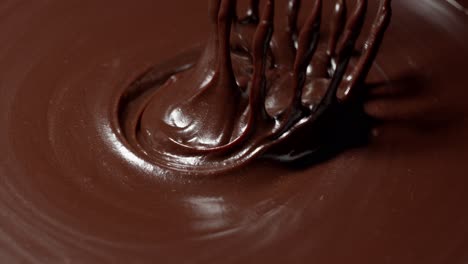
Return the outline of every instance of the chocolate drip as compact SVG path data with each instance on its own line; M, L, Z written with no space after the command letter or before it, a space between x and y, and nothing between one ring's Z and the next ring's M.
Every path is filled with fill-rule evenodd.
M221 42L218 21L221 2L217 2L208 18L206 1L171 0L99 1L66 0L28 1L9 0L0 4L0 263L142 263L327 263L423 263L427 264L468 263L468 210L464 209L468 200L467 186L468 122L466 63L468 56L468 16L450 1L392 1L394 17L364 85L354 86L346 99L347 79L364 56L365 43L380 1L368 1L368 17L346 68L340 67L337 50L345 35L346 23L356 11L356 1L323 1L318 44L307 67L302 92L302 107L295 112L305 116L288 130L280 131L294 92L294 66L300 34L317 1L275 0L274 23L264 25L266 7L260 6L256 22L245 22L248 0L238 1L239 12L233 15L230 38L231 67L234 80L215 74L223 66L218 56ZM172 113L170 105L186 109L168 117L206 117L207 122L195 123L194 135L205 135L215 146L206 145L204 141L187 141L187 149L165 140L167 134L189 139L183 131L186 119L174 119L181 128L177 134L157 113ZM287 47L283 33L288 27L289 3L301 4L291 52L277 46ZM257 153L250 146L275 132L281 136L265 138L266 146ZM207 170L219 172L226 165L235 170L208 178ZM257 50L254 64L254 38L266 45ZM338 87L331 85L338 72L344 72ZM208 106L184 105L184 98L189 102L209 102ZM232 137L217 139L218 130L223 130ZM163 143L166 151L161 154L152 149ZM265 159L296 160L305 157L294 164ZM222 147L233 142L238 146L227 151ZM323 100L327 93L332 103L327 107ZM221 122L223 117L233 125L233 129ZM162 129L161 138L154 137L156 129ZM168 106L155 112L157 103ZM328 92L330 87L336 88L338 96ZM196 125L209 130L199 133ZM227 79L230 86L217 85ZM465 8L468 1L458 0ZM280 64L278 55L286 55ZM252 119L250 133L245 132Z
M274 24L275 1L267 1L260 17L259 10L259 1L250 1L246 17L239 20L236 13L236 0L212 0L210 10L212 32L204 51L194 67L186 71L174 75L158 89L143 108L136 130L137 148L153 162L184 170L196 171L203 174L233 169L260 156L302 130L310 129L312 123L343 105L362 86L376 55L391 17L391 0L382 0L373 26L357 64L348 66L355 49L355 44L364 24L368 1L358 0L351 14L347 19L345 1L337 0L331 19L329 38L321 40L322 0L315 1L304 23L298 28L298 19L301 1L293 0L288 2L286 18L278 25ZM312 91L325 91L321 98L311 98ZM346 90L345 95L338 103L337 92L339 88ZM314 130L335 129L326 126L314 125ZM281 152L295 151L297 146L291 145ZM340 116L329 116L325 118L340 120ZM311 150L319 146L309 146Z

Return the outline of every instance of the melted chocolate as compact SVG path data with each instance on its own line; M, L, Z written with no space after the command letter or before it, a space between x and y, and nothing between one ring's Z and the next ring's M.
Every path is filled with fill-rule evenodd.
M467 1L409 1L393 1L393 19L366 83L367 95L361 95L367 120L371 117L372 136L367 144L346 150L312 166L301 167L258 159L239 169L217 176L197 178L169 171L140 156L132 142L139 142L139 138L131 138L124 129L136 126L127 123L138 110L139 102L157 90L142 86L134 80L147 83L187 71L200 57L212 26L206 19L206 4L199 1L158 1L150 0L122 1L39 0L35 1L1 1L0 6L0 249L1 263L249 263L283 263L298 262L331 263L465 263L468 259L467 164L468 144L466 59L468 55L468 17L461 7L468 7ZM286 1L276 1L274 25L286 25L289 18ZM334 1L323 1L323 40L329 30ZM239 1L238 13L254 14L245 23L261 19L263 8L248 10L248 1ZM329 130L343 138L355 133L347 128L361 127L361 119L349 118L344 130ZM312 10L314 1L302 1L298 31ZM242 62L245 51L238 48L232 58L233 64ZM368 15L378 14L377 2L369 1ZM366 39L372 23L372 18L364 23L362 38ZM298 147L305 137L299 135L289 139ZM271 51L275 48L281 36L272 36ZM242 43L236 36L234 26L231 42ZM347 1L348 12L352 12L355 1ZM356 44L359 51L364 42L361 37ZM249 81L235 79L239 87ZM239 24L238 30L255 31ZM286 29L295 33L294 24Z
M211 33L209 40L196 63L185 62L173 70L174 74L162 74L160 67L144 75L131 85L129 91L140 91L139 96L133 96L133 102L127 98L122 106L126 110L121 121L126 137L137 153L155 165L200 174L214 173L237 168L266 152L268 157L289 161L316 155L331 141L328 136L340 128L335 124L343 121L353 105L349 102L361 89L379 48L391 18L391 0L381 1L377 16L361 53L352 66L348 65L355 49L355 44L364 24L368 1L357 1L348 19L346 2L337 0L330 21L330 30L326 31L326 37L321 37L322 0L315 1L305 21L297 28L300 1L290 0L286 23L274 23L274 1L267 1L260 19L258 1L250 2L246 18L238 19L235 0L212 0L210 13ZM289 139L298 136L305 139L298 147ZM337 99L337 90L342 90L342 97Z

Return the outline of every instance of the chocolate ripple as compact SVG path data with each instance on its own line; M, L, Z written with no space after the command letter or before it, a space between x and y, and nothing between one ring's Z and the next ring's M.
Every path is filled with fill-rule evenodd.
M465 67L468 54L465 46L467 16L444 1L395 1L395 23L390 28L375 68L369 75L369 83L376 84L365 106L367 114L378 119L370 144L343 152L316 166L300 168L259 160L239 170L216 177L200 178L173 173L141 158L123 134L119 109L129 95L124 93L137 78L157 64L164 65L192 43L204 43L209 25L205 22L206 6L194 1L83 1L5 1L0 4L0 219L0 261L7 263L179 263L300 262L306 259L318 263L464 263L467 259L468 214L464 208L467 200L466 158L468 146Z
M289 162L314 155L320 158L322 150L331 147L351 133L344 123L357 123L351 112L359 111L366 91L365 80L374 63L392 16L391 0L382 0L371 25L371 29L361 37L362 28L366 21L368 1L358 1L351 7L342 0L334 1L332 13L324 15L322 0L316 0L307 12L305 21L299 25L300 1L294 0L283 6L287 13L287 23L275 23L275 14L280 10L274 1L267 1L261 15L258 1L249 2L247 17L241 18L237 11L237 2L232 0L212 0L209 5L210 34L202 52L197 57L187 54L180 56L186 60L174 65L167 63L152 69L142 75L124 91L119 106L119 119L125 139L141 155L149 159L158 166L194 174L213 174L241 168L261 156ZM355 47L359 36L365 41L361 48Z

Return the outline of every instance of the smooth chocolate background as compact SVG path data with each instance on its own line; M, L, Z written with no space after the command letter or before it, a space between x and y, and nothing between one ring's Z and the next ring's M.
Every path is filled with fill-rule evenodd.
M113 124L115 104L125 86L147 67L165 61L205 40L207 35L206 4L202 1L150 1L7 0L0 3L0 258L3 263L277 263L464 263L468 261L467 158L468 150L467 99L468 14L446 1L430 0L395 0L393 20L368 83L375 86L365 106L368 114L378 120L370 144L348 150L325 162L304 169L260 161L229 175L206 178L172 177L158 170L128 150L119 139L117 128ZM458 2L468 7L467 0Z

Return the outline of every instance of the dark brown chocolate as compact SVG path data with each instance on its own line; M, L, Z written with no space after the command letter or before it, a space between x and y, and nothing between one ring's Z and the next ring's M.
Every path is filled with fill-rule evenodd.
M140 77L129 87L128 94L120 105L124 114L120 116L120 124L129 143L140 156L157 166L199 174L212 174L240 168L261 155L289 161L309 158L313 155L319 157L321 151L338 141L330 135L337 135L342 128L341 124L350 118L351 107L356 108L350 101L358 99L371 66L374 61L391 17L391 0L382 0L376 16L362 50L358 50L359 56L354 56L356 43L365 22L368 0L356 1L348 18L346 2L339 0L335 1L335 7L329 20L330 30L321 30L322 18L322 0L315 1L304 22L298 23L300 1L292 0L284 6L287 10L286 23L274 23L275 2L267 0L260 19L258 1L250 2L246 18L238 18L236 0L212 0L210 10L211 34L205 48L192 67L186 62L173 69L174 74L160 74L168 71L169 66L159 66ZM297 137L302 139L297 147L290 139ZM356 61L350 66L351 57ZM341 98L336 94L342 92Z
M38 0L34 1L1 1L0 6L0 226L0 262L6 263L321 263L464 263L468 261L467 163L468 143L466 61L468 57L468 17L460 6L468 6L468 1L421 0L417 1L393 1L393 19L379 53L366 81L367 94L363 96L365 115L362 122L371 125L372 136L367 144L358 144L337 152L311 166L289 165L258 159L240 169L217 176L198 177L170 172L143 158L135 149L121 122L140 104L132 97L149 98L128 87L142 87L135 83L143 73L150 71L164 77L191 67L200 56L212 27L206 16L207 5L198 1L116 0L112 1ZM276 1L275 25L288 25L287 1ZM323 1L323 38L327 37L334 1ZM340 135L360 134L361 119L350 118L349 130L339 130ZM286 26L291 32L299 31L309 12L300 11L298 28ZM368 16L377 14L378 2L369 0ZM248 0L239 2L238 14L247 13ZM372 23L372 18L364 24L361 36L365 39ZM301 10L312 10L314 1L302 1ZM260 19L264 9L254 10L251 20ZM353 11L354 1L347 1L347 13ZM297 147L304 137L292 137ZM355 45L360 51L364 41L360 38ZM237 80L238 86L246 80Z

